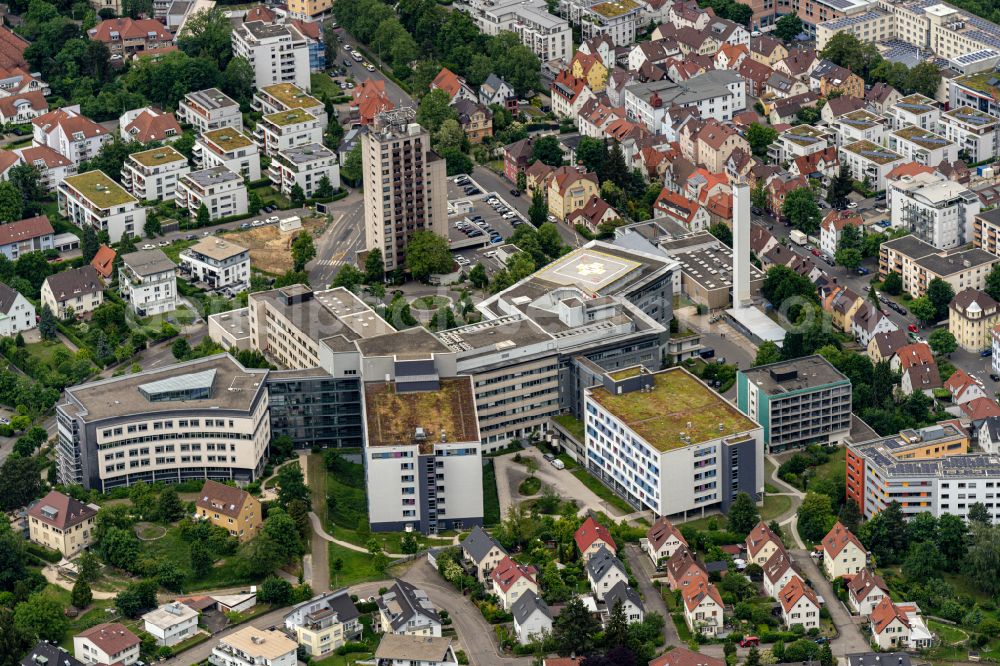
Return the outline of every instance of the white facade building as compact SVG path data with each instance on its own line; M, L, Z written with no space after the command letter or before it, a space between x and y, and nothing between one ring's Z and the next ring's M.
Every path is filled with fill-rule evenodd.
M194 246L180 252L181 271L189 274L193 281L206 283L213 289L229 288L234 292L241 292L250 287L250 256L248 250L227 240L210 237L200 239Z
M580 26L582 39L586 41L602 35L607 35L616 47L631 46L635 41L642 6L634 0L611 0L607 1L579 0L561 0L559 9L560 14L567 17L571 23Z
M125 162L121 172L123 184L128 191L141 201L157 201L172 200L175 195L177 180L182 176L190 172L187 158L169 145L131 154Z
M160 249L138 251L123 255L118 277L119 290L133 312L140 317L144 317L174 311L177 305L176 266Z
M291 83L306 91L311 89L310 77L309 48L308 42L294 25L268 24L258 20L242 24L232 31L232 49L234 55L245 58L254 70L255 78L254 84L257 89L279 83Z
M910 126L890 132L887 137L887 148L899 154L906 160L933 167L938 165L943 161L950 163L958 159L958 146L950 140L932 131Z
M143 615L144 627L145 631L154 637L159 646L173 646L195 635L198 631L198 612L184 604L176 601L164 605Z
M90 226L97 232L107 231L111 243L118 243L125 234L136 236L141 235L146 219L146 211L140 204L139 200L102 172L95 170L89 172L68 177L60 183L57 190L59 211L81 229Z
M888 149L868 141L858 141L851 144L843 145L837 150L841 165L847 165L851 172L853 178L860 181L867 181L873 189L880 191L886 189L886 175L896 167L905 162L902 156Z
M259 147L250 137L233 127L224 127L205 132L196 139L193 149L194 162L199 169L205 169L222 166L241 175L252 182L261 179Z
M192 125L201 133L226 127L231 127L239 131L243 129L242 115L240 111L239 104L216 88L187 93L179 103L177 114L178 120Z
M32 142L34 146L46 146L56 151L77 165L82 161L94 157L102 145L112 139L112 133L101 125L80 114L80 107L76 105L53 110L32 120L33 131Z
M336 153L317 143L311 143L303 146L281 150L274 155L268 170L268 175L275 189L289 196L295 184L299 185L307 198L312 198L324 175L336 191L340 186L340 171Z
M325 128L328 120L324 103L292 83L278 83L256 90L253 100L253 108L266 115L294 109L302 109L317 117Z
M279 151L308 145L322 143L323 128L318 118L307 111L300 109L292 109L262 117L255 129L254 136L264 155L275 156Z
M603 385L585 389L585 435L588 470L603 479L633 506L651 509L656 515L675 515L715 507L726 508L740 491L758 498L763 488L763 432L761 427L684 369L676 368L653 374L637 367L604 374ZM696 428L686 415L690 411L700 412L711 427Z
M970 163L980 162L996 155L1000 152L1000 119L970 106L962 106L943 113L940 118L940 129L948 139L956 144L959 151L966 151Z
M296 666L298 644L278 630L263 630L248 626L220 639L218 644L214 647L208 661L214 666Z
M223 166L217 166L199 171L189 173L180 178L177 185L176 204L183 209L187 209L192 217L197 216L200 207L205 204L211 220L248 213L248 193L243 177Z
M886 203L890 206L892 227L904 228L912 232L915 236L941 250L962 246L973 241L974 222L981 209L981 201L974 193L963 185L949 179L937 172L902 177L889 184Z
M36 311L34 305L18 292L4 284L0 283L0 337L7 337L14 336L23 331L30 330L36 327Z
M713 118L721 122L731 120L733 115L746 108L746 81L734 72L727 70L712 70L679 83L666 80L634 84L624 88L624 102L627 118L632 121L641 123L652 132L667 134L667 112L671 106L694 107L698 109L702 119Z
M568 65L573 55L573 39L572 30L567 20L549 13L546 4L543 0L473 0L469 3L470 15L483 33L494 36L503 31L509 31L517 34L522 43L529 47L543 63L558 59Z

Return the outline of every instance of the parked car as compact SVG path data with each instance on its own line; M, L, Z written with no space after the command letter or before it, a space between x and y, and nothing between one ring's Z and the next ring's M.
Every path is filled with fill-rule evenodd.
M744 636L738 643L739 647L756 647L760 645L760 639L755 636Z
M856 271L858 275L862 275L862 276L870 274L870 270L868 268L864 267L859 267Z
M917 334L919 330L916 325L911 323L907 327L909 332Z
M556 459L554 455L549 453L545 453L544 455L543 453L543 459L549 462L551 462Z
M1000 382L1000 375L991 372L989 376L992 381L996 382Z
M517 197L521 196L521 192L520 191L516 189L512 189L511 191L510 189L510 194L515 197Z
M556 468L557 469L561 470L565 469L565 465L562 460L557 459L555 459L551 461L552 466Z
M151 250L156 249L154 245L152 244L147 243L142 246L143 251L144 250Z
M983 357L988 357L992 356L992 348L982 351L980 355Z
M157 246L163 248L161 247L166 247L170 245L170 242L165 240L161 240L161 241L157 243Z
M847 204L847 209L852 209L857 208L858 205L857 202L852 201Z

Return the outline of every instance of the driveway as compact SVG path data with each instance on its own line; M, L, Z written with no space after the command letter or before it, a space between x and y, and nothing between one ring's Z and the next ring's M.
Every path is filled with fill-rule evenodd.
M558 470L542 457L541 452L536 448L530 447L519 452L523 458L531 457L539 464L536 476L543 484L552 488L556 495L564 499L574 499L579 507L578 515L584 515L590 512L602 512L618 520L624 517L623 513L600 498L568 470ZM517 498L517 484L524 475L517 476L524 468L522 464L513 461L514 453L494 458L498 489L501 502L501 515L506 515L507 509ZM503 492L502 487L508 489L505 507ZM513 481L513 476L519 480Z
M824 599L826 607L840 635L831 641L831 648L835 657L843 657L847 654L870 651L869 642L855 623L854 618L843 604L836 596L830 582L817 566L814 559L810 557L807 551L798 549L788 551L790 556L798 571L805 576L812 584L814 590Z
M421 557L401 578L424 590L436 607L446 609L453 622L460 642L469 658L471 666L527 666L533 662L532 657L509 657L500 655L495 640L495 631L471 601L452 587L427 561L426 557Z
M656 572L653 564L647 555L635 544L630 543L625 546L626 558L637 581L643 599L646 612L654 611L660 613L664 619L663 633L666 641L666 645L680 645L681 643L679 635L666 606L660 591L652 584L652 575Z

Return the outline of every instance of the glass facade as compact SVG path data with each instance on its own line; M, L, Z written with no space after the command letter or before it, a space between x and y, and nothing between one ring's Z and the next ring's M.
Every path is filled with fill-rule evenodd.
M297 448L361 448L363 444L363 418L361 406L360 383L358 379L336 379L328 376L311 378L298 377L286 379L281 378L279 373L270 373L267 382L269 401L272 439L284 435L291 437Z

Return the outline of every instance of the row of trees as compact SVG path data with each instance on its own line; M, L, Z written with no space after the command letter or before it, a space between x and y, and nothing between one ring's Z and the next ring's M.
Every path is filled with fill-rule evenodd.
M841 32L831 38L819 55L839 65L847 68L864 79L866 83L885 82L905 94L919 93L931 98L935 98L941 79L940 70L932 62L922 62L910 68L901 63L894 63L883 58L873 42L863 42L850 32Z

